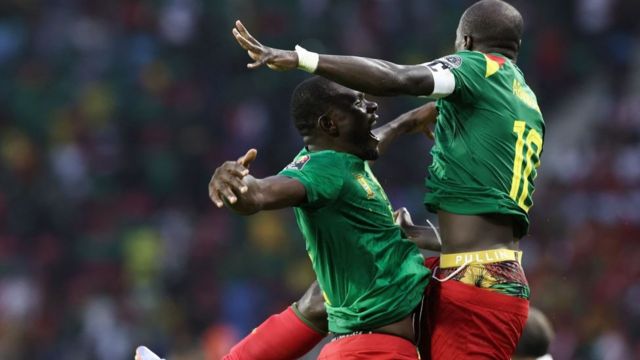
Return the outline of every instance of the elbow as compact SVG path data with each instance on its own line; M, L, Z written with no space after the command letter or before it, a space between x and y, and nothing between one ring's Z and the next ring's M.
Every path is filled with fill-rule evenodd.
M234 213L235 213L238 215L245 216L249 216L254 214L258 211L254 211L243 209L233 209Z
M442 250L442 248L440 244L434 241L428 242L430 241L427 241L421 244L423 246L418 245L418 247L424 250L427 250L437 252L441 252Z
M434 84L433 83L433 78L424 73L421 69L417 69L414 67L410 67L398 72L397 80L396 95L400 94L418 96L430 95L433 91Z
M233 212L239 215L244 216L249 216L259 212L259 209L255 208L239 208L235 207L237 208L232 208Z
M378 96L392 96L403 95L408 94L414 81L409 74L404 71L393 70L391 69L387 69L388 73L384 78L388 79L385 83L384 81L380 92L376 94L371 94Z
M377 74L369 79L370 83L366 92L368 94L376 96L390 96L403 95L407 94L414 80L409 72L401 66L392 66L386 63L379 66Z
M254 214L262 210L262 206L261 206L255 201L249 201L245 199L240 198L238 202L228 207L233 210L233 212L239 215L244 216L249 216Z

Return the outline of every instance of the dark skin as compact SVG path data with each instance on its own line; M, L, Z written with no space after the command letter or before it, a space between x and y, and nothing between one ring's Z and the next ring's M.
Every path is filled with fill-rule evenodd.
M316 128L303 138L306 146L310 151L333 150L353 154L365 160L375 160L399 135L422 132L432 137L431 128L437 115L434 104L428 104L404 114L387 124L372 131L371 128L377 118L377 104L365 99L363 93L336 85L341 99L346 100L347 106L331 108L318 118ZM258 154L255 149L251 149L236 161L227 161L216 169L209 184L209 196L218 208L225 206L240 214L249 215L264 210L278 209L302 205L306 200L306 190L298 180L278 175L260 179L254 177L249 174L249 167ZM300 312L319 329L327 329L324 300L315 282L295 305ZM420 246L433 250L439 250L439 244L430 228L414 225L407 210L403 208L396 212L396 223L401 226L410 239ZM413 341L414 335L411 317L409 316L399 321L376 329L366 329L403 337Z
M427 95L432 93L434 88L433 75L427 67L420 65L400 65L382 60L351 56L321 55L315 73L343 85L369 94L386 96L395 95ZM462 215L439 210L438 217L442 239L442 253L453 253L502 248L517 250L519 239L514 236L514 223L510 216L498 214ZM241 22L237 21L232 32L237 41L254 61L246 66L252 69L265 65L272 69L280 71L296 69L298 65L298 56L296 52L272 48L261 44L246 29ZM470 32L463 33L461 24L459 24L455 44L456 50L467 50L499 53L515 62L517 51L492 47L482 41L482 38ZM519 40L513 48L519 48Z
M550 344L552 343L555 336L551 323L544 313L534 307L530 307L529 311L529 315L515 352L512 358L514 360L535 360L539 357L544 356L548 352Z

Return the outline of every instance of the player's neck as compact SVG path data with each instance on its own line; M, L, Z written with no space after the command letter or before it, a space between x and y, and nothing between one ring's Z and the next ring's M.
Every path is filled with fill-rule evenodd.
M337 152L348 153L360 157L358 151L355 147L348 144L343 144L338 142L332 141L327 141L318 140L314 141L305 142L305 146L309 152L314 152L326 150L332 150Z
M496 53L501 55L509 59L514 63L516 62L518 53L514 51L513 50L501 48L486 46L479 46L475 48L472 50L478 51L484 53Z

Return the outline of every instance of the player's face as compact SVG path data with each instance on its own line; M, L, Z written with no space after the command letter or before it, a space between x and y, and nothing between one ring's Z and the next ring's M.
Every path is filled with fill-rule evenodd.
M344 93L340 94L341 111L344 115L340 125L340 132L344 135L344 139L358 149L359 156L366 160L375 160L378 156L377 148L378 140L373 134L371 130L378 117L376 112L378 107L377 103L365 99L364 94L345 88Z

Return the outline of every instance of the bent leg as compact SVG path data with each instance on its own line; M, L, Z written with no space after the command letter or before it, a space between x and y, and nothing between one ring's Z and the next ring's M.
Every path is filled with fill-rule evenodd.
M230 353L225 356L222 360L291 360L299 358L315 347L326 335L326 311L324 311L324 301L318 285L315 281L296 304L294 304L281 313L271 316L231 349Z

